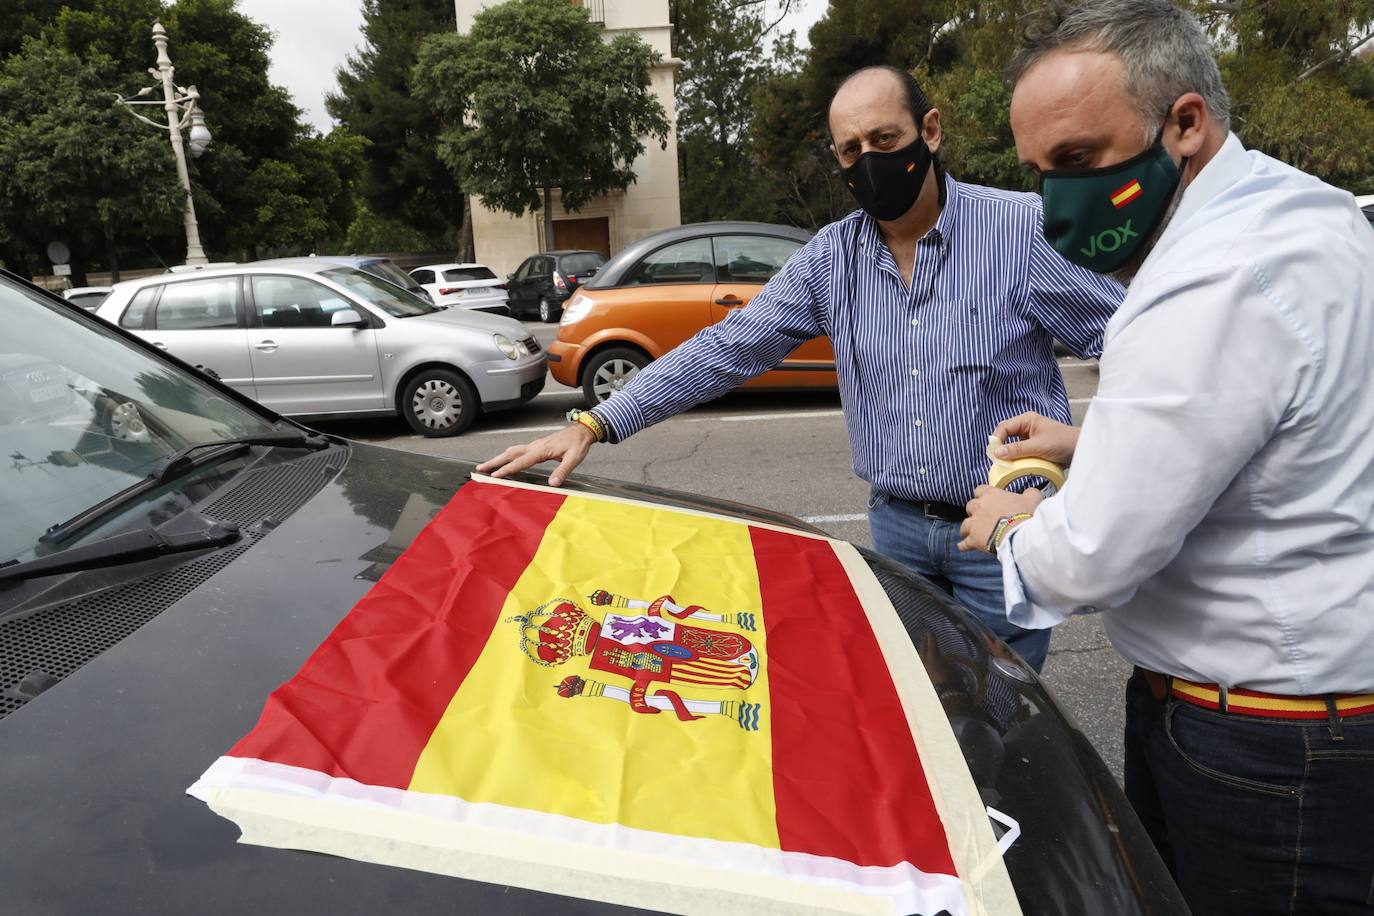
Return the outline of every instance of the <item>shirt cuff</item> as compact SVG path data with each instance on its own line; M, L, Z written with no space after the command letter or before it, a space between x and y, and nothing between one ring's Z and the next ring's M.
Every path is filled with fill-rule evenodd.
M1047 629L1063 621L1070 613L1038 601L1030 585L1024 581L1016 564L1015 547L1018 535L1022 534L1029 521L1015 527L1005 536L997 555L1001 562L1007 619L1014 625L1027 629Z
M592 411L609 428L609 441L616 444L623 441L644 428L645 424L642 412L632 398L619 391L606 400L597 405Z

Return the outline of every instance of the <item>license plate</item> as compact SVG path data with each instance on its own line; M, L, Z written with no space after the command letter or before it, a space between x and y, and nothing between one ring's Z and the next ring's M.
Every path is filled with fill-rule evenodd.
M59 384L31 388L29 392L30 402L37 404L55 400L63 398L67 392L67 388Z

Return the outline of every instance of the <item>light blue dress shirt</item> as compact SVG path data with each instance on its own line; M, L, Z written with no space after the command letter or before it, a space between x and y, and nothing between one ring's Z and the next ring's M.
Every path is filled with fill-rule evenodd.
M987 438L1000 421L1030 409L1068 423L1069 405L1052 346L1056 337L1082 357L1100 353L1102 331L1124 295L1120 285L1067 262L1043 240L1040 197L961 183L946 176L946 202L935 225L917 244L912 284L906 284L873 219L859 210L821 229L749 303L640 371L625 388L595 408L619 440L701 402L713 399L775 366L804 341L828 334L835 349L838 381L856 474L884 493L910 500L964 504L988 475Z
M1065 489L1014 530L1001 553L1009 620L1024 627L1046 627L1083 607L1101 607L1110 640L1127 659L1143 667L1188 679L1290 695L1374 691L1374 233L1349 194L1243 146L1233 135L1184 192L1179 207L1107 329L1098 394L1089 408Z

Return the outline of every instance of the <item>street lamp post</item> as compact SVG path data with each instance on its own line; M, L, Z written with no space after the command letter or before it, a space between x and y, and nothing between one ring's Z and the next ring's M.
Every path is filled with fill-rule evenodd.
M146 87L132 96L118 98L125 105L162 105L166 113L166 127L173 150L179 181L185 193L184 222L187 241L186 265L200 265L209 263L200 241L182 135L182 130L190 125L189 143L191 155L196 158L207 148L212 138L199 106L199 93L194 85L184 89L174 83L174 68L168 54L168 36L160 22L154 22L152 32L153 41L157 49L157 68L147 72L160 79L163 98L161 102L151 98L156 88ZM162 130L162 125L134 111L135 118Z

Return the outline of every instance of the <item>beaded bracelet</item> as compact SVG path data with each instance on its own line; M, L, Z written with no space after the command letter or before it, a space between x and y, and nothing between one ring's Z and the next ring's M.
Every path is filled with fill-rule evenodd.
M1000 548L1004 539L1014 525L1032 517L1032 514L1023 512L1014 514L999 520L999 525L994 531L992 542L993 547L991 552L995 554Z
M600 418L590 411L577 411L574 420L588 428L593 434L596 442L603 443L607 441L607 430Z

